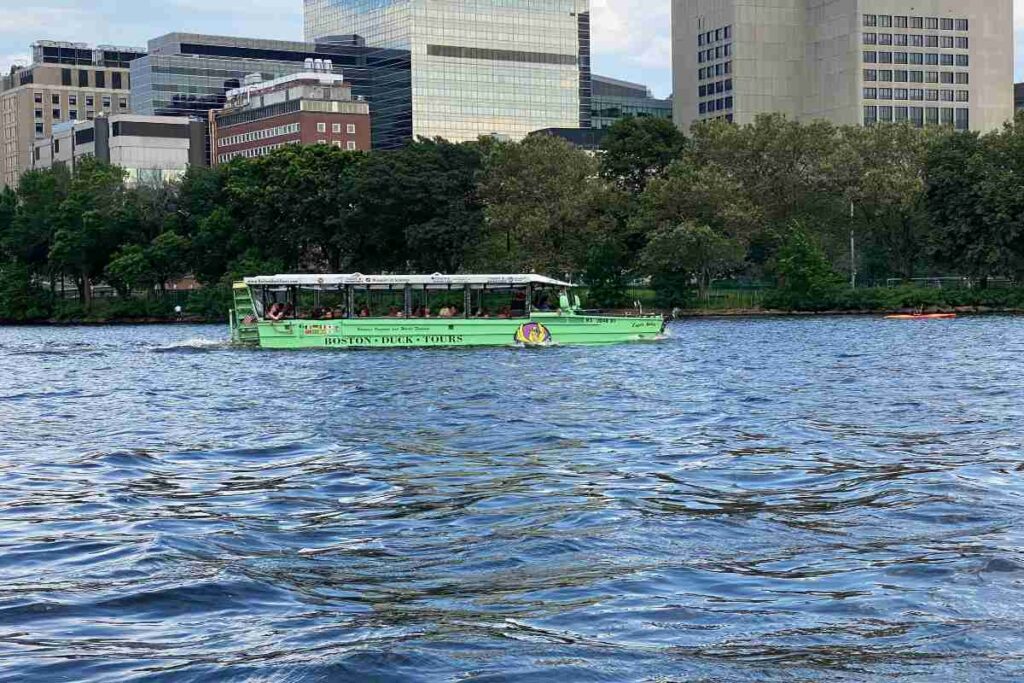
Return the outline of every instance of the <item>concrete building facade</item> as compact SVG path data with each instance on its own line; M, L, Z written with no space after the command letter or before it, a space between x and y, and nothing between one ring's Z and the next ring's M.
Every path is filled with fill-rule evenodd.
M472 140L488 135L517 140L540 128L590 128L590 0L479 0L469 3L446 0L304 0L305 38L318 43L339 35L359 35L368 46L407 54L411 76L411 135L442 138L454 141Z
M40 41L32 45L33 60L31 66L13 69L0 83L0 185L15 187L21 174L32 167L35 139L49 137L55 125L69 121L90 120L102 114L110 115L130 112L130 62L144 54L144 50L111 46L91 47L85 44L48 41Z
M309 63L310 71L283 77L266 82L258 82L228 92L226 108L210 112L212 161L215 165L227 162L236 157L259 157L290 144L328 144L350 151L368 151L371 147L371 132L369 104L353 97L351 85L345 81L343 75L333 73L329 64L318 71Z
M993 131L1013 116L1013 0L727 0L673 0L674 119L685 129L697 121L717 118L747 124L760 113L777 112L798 120L826 119L838 124L866 124L906 121L916 126L947 125L966 130Z
M110 116L98 116L92 121L71 121L60 124L47 136L36 139L33 145L32 168L44 169L60 163L72 169L78 161L87 155L120 167L126 171L128 185L148 184L155 185L179 179L191 165L205 165L204 146L205 122L183 118L119 114Z

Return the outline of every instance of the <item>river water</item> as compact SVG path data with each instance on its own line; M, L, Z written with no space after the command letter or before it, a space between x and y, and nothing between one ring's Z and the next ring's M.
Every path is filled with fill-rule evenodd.
M1022 454L1024 320L1002 317L912 323L849 318L696 321L675 323L666 342L593 348L271 353L227 348L221 327L0 328L0 681L848 681L893 680L1007 681L1024 679L1024 461Z

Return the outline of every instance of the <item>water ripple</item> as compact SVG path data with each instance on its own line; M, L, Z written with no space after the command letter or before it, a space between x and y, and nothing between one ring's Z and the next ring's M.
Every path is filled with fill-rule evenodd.
M940 327L895 325L874 319L714 320L676 324L662 343L589 349L408 351L276 354L229 348L218 327L0 328L0 479L0 680L183 681L677 681L1019 680L1024 678L1021 425L1024 385L1018 361L1024 330L1015 318L968 319Z

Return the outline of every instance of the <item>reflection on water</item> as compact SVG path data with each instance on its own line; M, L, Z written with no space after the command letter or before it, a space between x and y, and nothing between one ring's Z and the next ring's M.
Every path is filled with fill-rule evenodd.
M225 348L220 327L0 328L0 556L0 680L397 680L694 680L709 681L1016 680L1024 676L1021 417L1024 410L1024 322L1009 317L931 323L826 319L684 322L661 344L584 349L271 353Z

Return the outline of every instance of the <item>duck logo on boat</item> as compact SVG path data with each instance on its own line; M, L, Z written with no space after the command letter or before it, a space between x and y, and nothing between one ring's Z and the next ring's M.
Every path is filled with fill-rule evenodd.
M515 335L515 341L525 345L542 345L550 342L552 337L550 331L540 323L532 322L521 325L518 329Z

